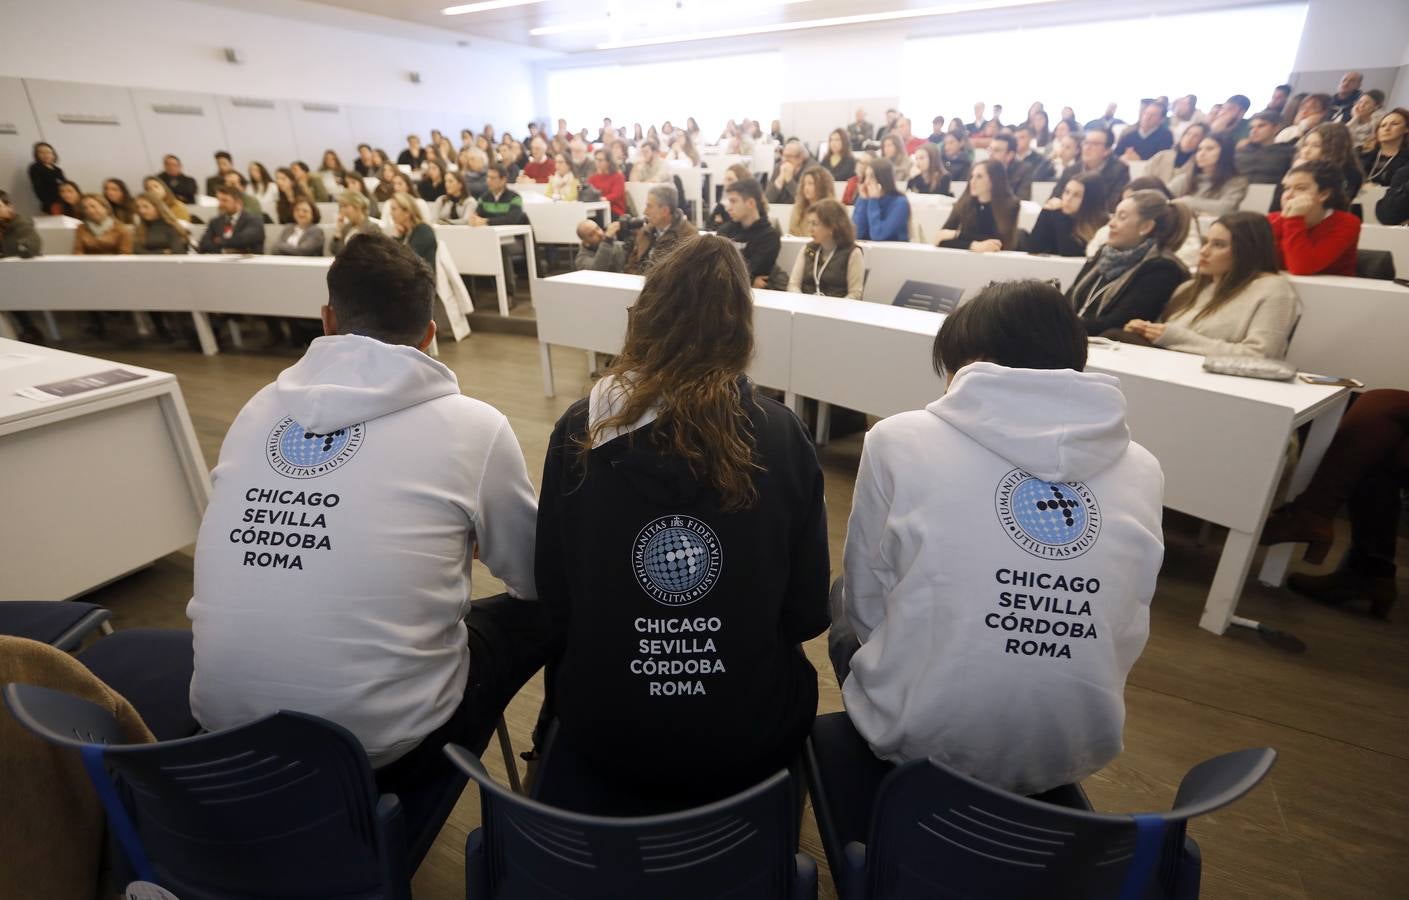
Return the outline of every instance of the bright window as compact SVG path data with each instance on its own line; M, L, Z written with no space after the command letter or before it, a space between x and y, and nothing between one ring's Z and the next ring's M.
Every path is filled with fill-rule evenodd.
M930 119L937 114L972 121L974 102L985 101L989 118L995 103L1003 106L1003 123L1023 122L1030 103L1041 99L1054 125L1063 106L1072 106L1080 123L1100 117L1109 101L1118 103L1117 117L1133 123L1141 97L1195 93L1202 111L1236 93L1248 95L1254 112L1264 106L1276 84L1286 81L1292 69L1306 14L1306 4L1298 3L1019 30L907 40L902 57L901 109L912 118L916 135L928 135Z

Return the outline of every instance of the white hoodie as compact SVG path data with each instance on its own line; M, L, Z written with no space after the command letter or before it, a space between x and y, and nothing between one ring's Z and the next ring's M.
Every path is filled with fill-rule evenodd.
M980 361L960 369L946 394L922 411L905 412L878 423L866 437L845 546L845 611L862 643L843 688L846 710L878 756L896 763L929 756L996 787L1030 795L1086 777L1113 759L1122 749L1124 681L1148 636L1148 609L1162 559L1162 471L1152 454L1129 440L1123 395L1112 376L1063 370L1011 369Z
M255 395L231 425L212 476L214 492L197 539L194 595L188 607L196 650L190 702L197 721L210 730L234 726L282 708L307 712L338 722L358 736L376 766L394 761L450 717L462 699L470 664L464 618L469 610L472 547L516 597L536 597L533 569L536 504L520 447L504 414L460 393L455 373L416 349L351 335L315 339L302 359Z

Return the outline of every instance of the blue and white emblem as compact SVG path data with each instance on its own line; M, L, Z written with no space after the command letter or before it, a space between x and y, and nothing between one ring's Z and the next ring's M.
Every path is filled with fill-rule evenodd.
M678 607L692 604L709 592L717 581L722 567L722 550L716 535L709 526L697 519L686 516L666 516L653 521L643 528L635 541L632 558L633 572L640 587L657 602L665 606Z
M318 434L306 429L290 417L283 417L271 430L266 447L266 457L274 470L284 476L299 479L318 477L334 470L350 460L361 447L365 434L365 424L357 424L325 434Z
M1082 555L1092 547L1099 536L1101 515L1096 499L1084 483L1045 482L1020 469L1012 469L999 483L996 494L996 509L1000 524L1010 539L1029 554L1046 559L1068 559Z

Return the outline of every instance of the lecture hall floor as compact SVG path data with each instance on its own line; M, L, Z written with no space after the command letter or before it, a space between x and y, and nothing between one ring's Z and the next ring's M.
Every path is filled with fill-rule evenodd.
M1135 811L1169 807L1182 772L1198 761L1229 750L1270 744L1282 754L1268 781L1234 808L1198 820L1191 830L1203 848L1205 898L1309 898L1339 900L1409 897L1409 615L1409 609L1397 609L1397 621L1387 625L1250 583L1240 612L1294 632L1310 645L1305 656L1288 655L1240 628L1221 638L1196 628L1203 597L1217 561L1218 545L1198 546L1198 524L1172 512L1166 516L1167 555L1153 607L1151 638L1127 685L1126 752L1085 784L1098 810ZM530 336L478 332L464 343L442 342L442 360L457 372L463 390L503 410L512 421L536 483L554 420L587 388L582 352L555 350L559 397L542 397L536 341ZM294 350L228 353L210 357L116 338L107 341L73 340L65 348L177 374L206 460L214 466L225 431L245 401L297 357ZM191 589L192 560L188 549L95 593L91 598L112 608L116 627L188 626L183 610ZM467 790L414 881L419 900L450 900L464 896L462 855L466 833L478 823L478 797ZM836 442L821 453L826 476L833 572L838 572L861 440L855 437ZM516 699L506 714L517 750L526 749L542 693L537 678ZM807 644L807 653L822 674L820 712L842 709L822 637ZM823 864L821 897L834 897L810 812L804 826L803 847ZM477 562L474 595L494 594L499 584ZM492 746L485 758L489 770L503 781L502 760ZM66 333L81 331L71 318Z

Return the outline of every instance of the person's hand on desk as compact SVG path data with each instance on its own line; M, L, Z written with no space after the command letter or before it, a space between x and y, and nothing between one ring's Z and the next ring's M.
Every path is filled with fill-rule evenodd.
M937 233L935 242L936 246L942 243L953 239L958 236L959 232L954 229L940 229Z
M1157 342L1162 336L1166 329L1166 324L1151 322L1141 319L1133 319L1124 325L1124 330L1138 335L1153 343Z
M753 279L753 287L760 289L766 289L768 286L768 276L760 275Z
M995 239L986 239L972 242L969 248L971 251L983 253L994 252L998 252L1003 249L1001 240Z
M477 215L471 215L467 224L474 226L484 226L488 224L487 220Z

